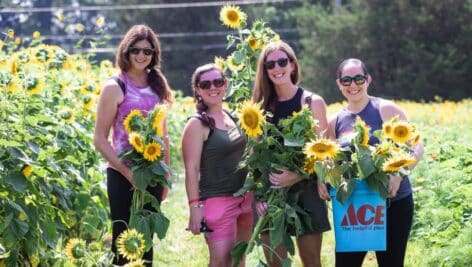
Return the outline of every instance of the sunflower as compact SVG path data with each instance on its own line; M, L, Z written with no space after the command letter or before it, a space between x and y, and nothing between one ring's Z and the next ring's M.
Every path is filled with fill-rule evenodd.
M67 256L72 263L74 263L84 257L86 252L86 245L84 240L77 238L71 238L67 243L64 249Z
M25 177L29 177L31 175L33 168L31 165L28 165L24 167L22 171L22 173Z
M38 39L40 36L41 35L39 31L34 31L32 36L33 36L34 39Z
M20 37L16 37L14 42L15 44L15 45L19 46L21 44L22 40Z
M235 72L239 71L243 69L244 65L243 61L239 62L239 64L235 62L233 55L229 55L226 60L226 63L230 70L233 70L231 71Z
M306 144L304 148L304 154L308 156L309 157L313 157L317 159L318 160L322 160L326 159L333 158L335 157L339 150L339 149L338 145L334 142L330 140L326 139L320 139L318 140L312 141Z
M99 16L95 22L96 26L101 27L103 26L105 22L105 18L103 16Z
M83 32L85 28L83 24L79 23L75 25L75 30L78 32Z
M261 47L259 40L254 36L252 35L250 35L247 40L247 42L250 48L254 51L258 51Z
M134 109L128 114L123 123L124 126L127 133L129 133L133 131L139 130L139 121L143 120L143 116L140 110L136 109Z
M239 7L232 5L225 5L220 11L220 21L225 25L230 28L237 29L241 27L245 21L246 19L246 15Z
M37 77L30 75L26 75L23 80L23 86L26 90L26 91L29 95L33 95L38 94L40 93L44 86L44 82L42 78Z
M144 147L143 143L142 138L139 133L135 132L131 132L129 135L129 142L134 148L137 152L142 153L143 153L144 149Z
M152 162L156 160L161 156L162 152L162 146L158 143L154 142L150 142L145 146L143 155L145 159Z
M400 170L400 168L406 167L415 163L417 161L412 156L406 155L398 155L388 159L382 166L382 170L386 172L395 172L399 170Z
M243 104L239 120L241 126L245 131L248 136L252 138L255 138L261 134L262 134L262 126L264 122L264 118L262 114L262 109L261 111L260 106L249 101L247 101Z
M153 123L152 121L152 126L156 131L160 128L162 128L162 122L164 119L166 115L166 111L162 108L158 108L156 112L154 114ZM161 133L160 137L162 135Z
M384 122L386 123L383 123L382 127L382 131L384 135L388 138L390 138L391 137L393 125L389 122Z
M391 138L394 142L399 143L405 143L411 139L412 132L412 128L410 124L407 122L403 121L399 121L392 126Z
M214 62L215 66L221 70L224 70L225 68L225 60L221 57L217 56L214 58Z
M419 142L421 139L421 137L419 133L414 133L414 134L410 141L410 146L416 146Z
M316 160L316 158L314 157L307 157L307 158L304 163L303 169L309 174L311 175L315 173L315 169L314 164Z
M140 259L127 263L127 264L123 266L126 267L144 267L145 265L144 266L144 261Z
M358 116L356 119L354 126L358 134L356 139L360 145L367 147L368 145L369 137L370 127L368 127L364 121Z
M392 149L391 143L387 142L383 142L381 143L375 147L374 154L374 155L378 155L383 156L388 155Z
M59 116L68 123L71 124L73 121L74 123L76 112L72 110L69 108L64 108L59 111Z
M134 229L128 229L120 234L117 240L117 245L118 253L124 257L129 260L133 260L140 259L144 252L145 243L143 234Z
M14 30L10 29L9 29L7 33L9 39L13 40L15 35L15 34Z
M95 100L91 95L87 95L82 99L83 101L83 109L87 110L91 110L95 104Z

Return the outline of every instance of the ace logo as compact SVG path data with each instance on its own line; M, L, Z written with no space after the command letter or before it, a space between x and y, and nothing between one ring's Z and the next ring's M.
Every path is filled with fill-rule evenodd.
M362 205L356 210L353 204L351 204L348 209L341 222L341 226L364 225L368 225L372 224L379 225L384 224L385 213L384 212L385 206L379 206L381 205L375 207L371 205L367 204Z

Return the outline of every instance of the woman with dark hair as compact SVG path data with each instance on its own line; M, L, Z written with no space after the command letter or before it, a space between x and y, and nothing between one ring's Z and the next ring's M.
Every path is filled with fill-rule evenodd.
M326 106L324 101L320 96L307 92L298 85L300 81L300 68L294 51L287 43L280 41L267 44L259 56L252 100L256 103L262 101L262 108L274 115L267 120L276 125L279 121L301 110L305 104L311 109L313 118L317 120L318 124L315 130L318 136L322 136L327 126L326 111ZM321 200L316 191L316 179L306 179L292 171L280 169L276 172L270 174L269 179L275 187L291 187L289 191L295 191L299 193L299 206L311 216L311 225L305 225L305 229L310 229L297 238L297 243L301 259L305 266L321 266L320 258L322 238L322 233L330 229L325 201ZM267 202L256 202L256 212L260 216L267 212ZM270 266L282 266L278 257L270 257L267 250L264 250ZM281 258L287 258L286 248L281 245L275 250ZM269 233L262 233L264 243L269 244Z
M210 257L209 266L232 266L230 252L234 244L240 240L248 241L251 237L253 221L252 200L252 193L247 193L242 196L232 196L243 186L248 171L237 166L242 159L247 139L230 113L223 109L223 101L227 87L227 81L222 71L212 64L207 64L197 68L192 77L192 87L197 104L197 114L189 119L183 132L182 147L185 170L185 181L189 207L189 219L188 228L194 234L204 233L209 250ZM244 267L244 261L240 264Z
M331 139L336 139L340 144L347 143L342 140L353 131L354 122L358 116L370 127L369 144L374 145L380 141L372 134L377 130L382 129L383 123L396 116L402 120L406 120L406 116L402 109L392 102L381 98L370 96L367 91L372 79L364 63L360 59L350 58L341 62L338 68L336 82L341 92L347 101L347 106L329 120L328 134ZM414 207L413 203L412 190L409 178L396 175L389 178L388 191L389 204L387 210L387 250L375 252L379 266L390 266L394 267L403 266L404 259L408 238L412 223ZM336 252L336 266L361 266L367 252ZM418 163L424 152L423 146L420 141L413 149L412 154ZM319 185L320 198L329 199L329 195L325 185Z
M128 140L128 134L124 128L123 121L131 110L138 109L145 115L157 104L164 104L173 102L172 93L163 74L160 70L161 50L156 34L147 25L137 25L130 28L120 43L116 57L116 65L121 69L117 79L107 81L104 86L98 103L94 138L94 144L96 148L108 162L107 175L107 187L110 206L111 217L113 224L113 235L112 250L115 254L114 264L122 265L126 263L125 259L117 254L116 239L125 229L130 217L130 209L135 182L130 167L119 159L118 154L131 146ZM147 189L160 201L164 200L166 188L157 186ZM149 266L152 261L152 249L143 255ZM165 161L169 164L169 142L165 138L166 148ZM111 143L108 140L111 128L113 133ZM168 135L164 120L164 136Z

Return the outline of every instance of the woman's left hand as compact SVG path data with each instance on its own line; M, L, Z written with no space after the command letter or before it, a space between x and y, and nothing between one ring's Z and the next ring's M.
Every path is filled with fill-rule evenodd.
M277 169L276 168L277 172L273 172L269 174L269 178L270 182L274 185L270 188L278 189L276 188L282 188L291 186L301 180L302 180L302 177L296 173L288 170L282 169Z
M401 176L397 175L391 175L389 180L388 191L388 197L391 198L395 197L400 186L400 184L403 178Z

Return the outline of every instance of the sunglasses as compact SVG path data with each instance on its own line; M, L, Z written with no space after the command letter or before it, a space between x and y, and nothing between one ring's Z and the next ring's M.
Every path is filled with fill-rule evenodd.
M225 79L223 78L217 78L212 81L208 80L203 80L198 83L198 87L204 90L206 90L210 89L212 84L217 88L223 86L225 83Z
M289 62L289 58L278 58L280 59L276 60L277 61L271 60L264 62L264 67L265 65L266 69L271 69L275 68L276 62L280 67L284 68L283 67L287 66L288 62Z
M340 78L340 83L344 86L350 86L353 80L356 85L361 85L365 83L367 79L368 78L364 75L362 75L358 74L353 77L347 76L343 76L345 77Z
M130 47L128 50L128 52L134 55L137 55L142 51L144 55L149 56L153 54L154 53L154 49L150 48L146 48Z

